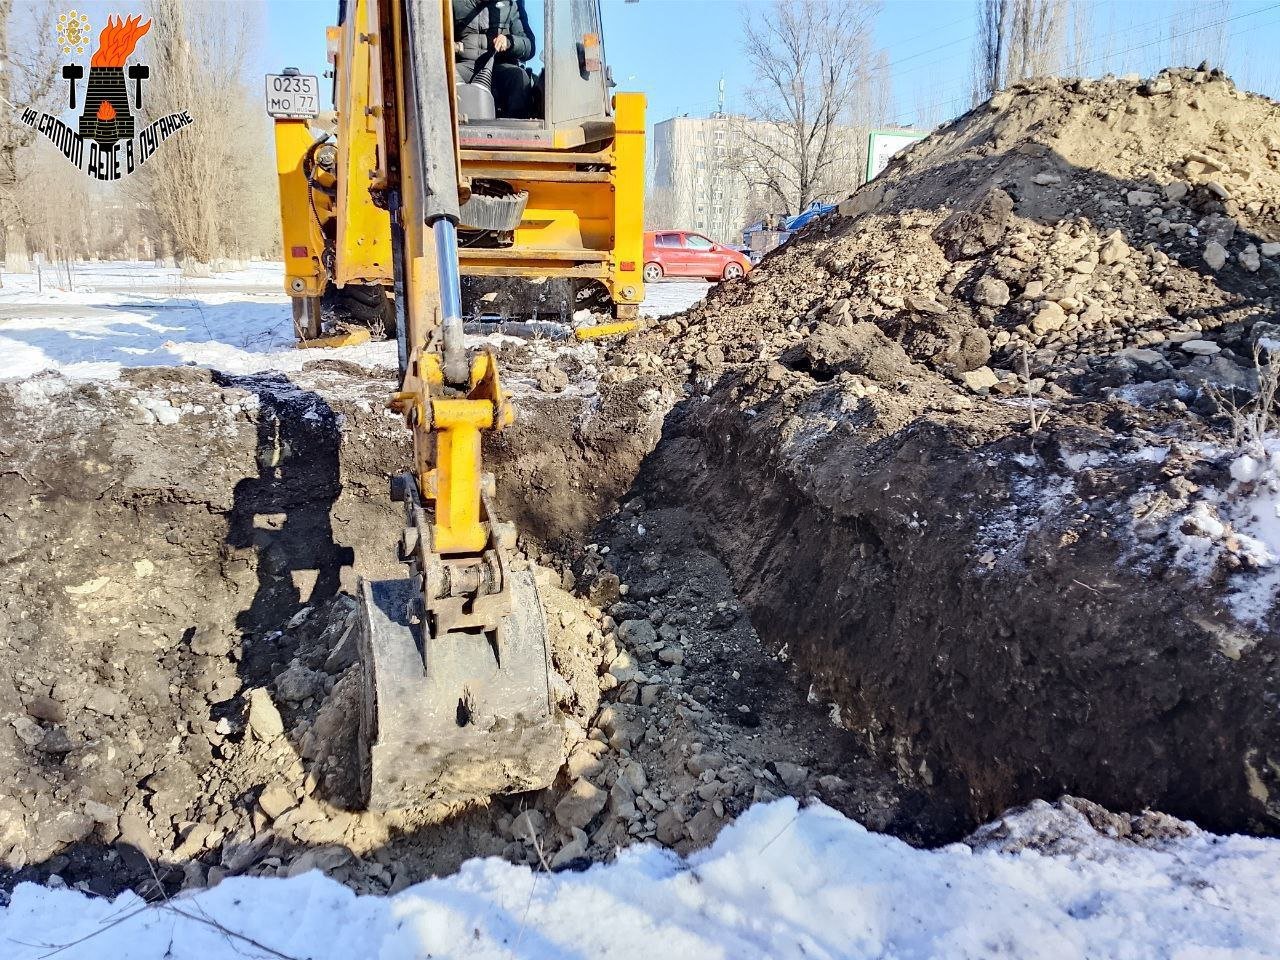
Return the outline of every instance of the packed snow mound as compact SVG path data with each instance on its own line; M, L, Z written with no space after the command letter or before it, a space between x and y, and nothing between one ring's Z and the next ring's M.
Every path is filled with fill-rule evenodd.
M722 833L712 848L685 859L649 845L624 850L613 864L548 875L495 859L471 860L455 876L427 881L388 898L361 897L315 871L289 880L229 879L212 889L149 905L130 892L112 900L25 884L0 916L0 944L10 960L33 960L55 951L67 960L107 957L134 960L267 956L306 958L395 957L546 958L554 957L791 958L1111 956L1253 958L1280 954L1274 905L1280 893L1280 841L1207 835L1186 826L1185 836L1139 844L1098 833L1071 807L1072 853L1004 852L961 844L927 852L871 832L818 803L802 809L790 798L755 807ZM1054 808L1031 810L1004 818L1004 828L1045 834L1054 830Z

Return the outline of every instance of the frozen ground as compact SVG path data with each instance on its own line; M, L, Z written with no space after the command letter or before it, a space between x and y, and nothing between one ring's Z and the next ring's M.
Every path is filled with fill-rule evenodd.
M1053 834L1069 837L1069 855L954 845L935 851L916 850L895 839L872 833L819 803L803 809L787 799L754 807L721 834L713 847L684 860L650 845L624 850L613 864L548 875L493 859L468 861L456 875L424 882L389 898L361 897L316 872L289 879L230 879L210 890L148 905L131 893L112 900L91 898L77 891L21 885L0 917L0 955L16 960L42 958L137 960L262 957L346 960L350 958L653 958L728 960L803 958L1256 958L1280 956L1280 842L1197 833L1144 846L1100 836L1069 811L1034 806L1002 823L1004 841Z
M238 375L266 370L292 371L327 354L368 367L395 365L395 349L392 343L374 343L332 350L295 351L288 298L282 293L281 264L253 264L250 268L199 279L183 278L178 270L145 263L100 263L77 265L68 290L65 276L45 267L42 288L36 276L6 274L0 294L0 379L21 379L52 368L76 378L112 378L125 366L198 364ZM691 281L655 284L641 310L648 316L661 316L684 309L702 297L710 284Z

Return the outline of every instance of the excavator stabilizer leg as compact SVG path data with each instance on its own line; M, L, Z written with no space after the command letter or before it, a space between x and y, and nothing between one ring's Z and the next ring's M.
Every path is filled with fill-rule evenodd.
M434 637L424 636L424 624L413 617L420 595L411 579L361 583L362 616L360 650L364 671L364 696L360 734L362 780L369 809L390 809L433 802L454 803L549 787L563 760L563 734L549 681L551 666L541 603L532 573L510 573L511 608L495 634L457 631Z

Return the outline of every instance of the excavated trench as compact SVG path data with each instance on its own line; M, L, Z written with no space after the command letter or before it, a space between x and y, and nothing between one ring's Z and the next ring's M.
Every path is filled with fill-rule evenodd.
M385 496L387 472L408 458L401 424L381 410L386 378L330 361L293 376L231 378L192 369L129 371L121 384L74 384L50 376L0 390L0 543L0 780L0 886L54 875L104 894L158 877L166 889L241 872L293 872L317 866L367 892L392 890L481 854L534 862L545 855L521 831L560 830L561 867L643 838L690 850L748 803L784 792L818 796L869 824L923 843L952 839L1014 802L1071 791L1123 809L1154 805L1218 829L1275 830L1267 745L1280 739L1266 712L1276 661L1260 672L1216 656L1212 611L1188 609L1177 588L1125 581L1108 546L1092 540L1064 550L1061 529L1047 523L1016 578L972 574L979 515L1010 483L987 454L998 445L1016 453L1025 437L921 426L877 445L814 448L806 471L778 443L778 420L740 402L741 383L727 375L711 395L679 402L658 376L601 377L564 355L551 365L517 352L510 358L523 419L489 446L503 513L521 527L523 553L542 566L558 667L575 694L567 709L585 735L556 790L477 807L377 817L351 809L351 745L356 687L348 629L356 577L399 575L391 550L402 520ZM564 812L582 780L604 776L607 795Z
M485 811L419 811L412 817L365 821L352 807L351 745L328 747L353 735L355 694L349 624L356 578L402 575L393 553L403 520L387 496L388 473L409 458L408 438L398 420L384 413L385 378L339 363L321 362L297 376L228 377L194 369L128 370L120 383L71 383L53 375L0 389L0 527L0 716L0 778L13 787L0 794L0 876L4 885L56 875L103 893L143 882L161 864L168 884L208 878L196 856L233 849L246 864L266 851L252 847L263 826L259 785L280 779L289 790L330 804L294 846L323 850L354 841L386 862L407 861L403 882L453 867L472 854L501 854L505 843ZM524 422L492 445L493 464L502 476L498 508L521 526L529 553L567 571L563 555L626 489L658 426L628 384L603 399L537 393L523 403ZM551 627L560 671L579 696L565 708L585 727L598 704L599 632L580 636L564 628L565 611ZM252 725L263 695L286 736L268 744ZM543 572L552 615L576 606L553 571ZM329 850L319 865L340 868L344 856Z

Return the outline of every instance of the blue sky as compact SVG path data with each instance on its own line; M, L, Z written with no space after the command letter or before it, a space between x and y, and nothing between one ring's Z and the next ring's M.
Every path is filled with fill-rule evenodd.
M604 0L606 54L621 89L639 89L648 94L650 122L685 113L704 114L715 109L718 81L724 76L728 109L740 105L743 91L752 80L741 61L740 42L743 3L738 0ZM1241 84L1280 97L1280 3L1275 0L1086 0L1094 32L1085 54L1087 74L1149 72L1168 62L1174 45L1185 57L1197 56L1197 43L1208 44L1224 33L1228 44L1227 67ZM970 58L976 25L974 0L885 0L876 23L876 43L888 51L894 94L894 122L910 124L921 105L938 105L944 118L963 111L968 105ZM326 68L324 28L335 20L337 4L331 0L265 0L267 28L262 54L266 69L295 66L319 74ZM535 31L541 19L541 0L528 0ZM1171 42L1170 31L1187 33ZM1199 30L1217 20L1227 23Z

